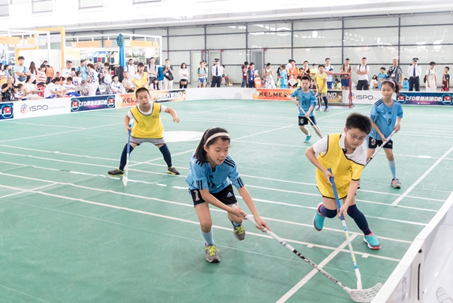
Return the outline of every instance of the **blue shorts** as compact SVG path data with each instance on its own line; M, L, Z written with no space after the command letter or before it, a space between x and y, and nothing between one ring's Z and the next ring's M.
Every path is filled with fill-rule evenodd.
M328 89L332 89L333 82L327 82L327 87Z
M349 81L351 80L347 79L341 79L341 83L342 87L349 87L350 85Z
M207 79L205 78L198 78L198 83L201 83L202 84L207 82Z

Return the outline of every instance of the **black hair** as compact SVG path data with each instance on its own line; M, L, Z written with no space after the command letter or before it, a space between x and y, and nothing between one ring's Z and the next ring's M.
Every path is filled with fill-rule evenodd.
M266 66L270 66L271 64L272 63L267 63Z
M208 162L206 150L205 152L204 148L205 144L208 147L212 145L220 139L224 141L226 141L230 142L230 137L225 136L221 136L213 139L206 143L206 140L213 135L217 133L228 133L226 129L218 127L214 127L209 129L205 131L195 152L194 156L201 164L206 163Z
M447 65L445 68L449 71L450 69Z
M306 59L303 63L307 62L308 64L308 61Z
M31 78L31 76L29 75L27 75L26 80L25 82L28 83L28 82Z
M379 68L382 70L382 68L385 72L386 68L384 67Z
M249 64L247 60L246 62L245 60L244 65L248 65Z
M317 67L319 68L321 67L325 68L325 65L321 64Z
M137 99L138 93L146 91L149 96L149 90L145 87L141 87L137 89L135 93L135 96Z
M72 83L73 79L72 77L67 77L66 79L67 81L71 81Z
M184 66L185 64L187 69L187 64L183 62L180 67L181 68L183 68L183 64Z
M52 78L51 82L54 83L61 80L59 79L61 78L57 77L53 79Z
M23 56L19 56L18 59L19 60L24 60L24 57Z
M407 81L408 79L409 78L404 78L404 81Z
M310 78L308 76L305 76L301 77L301 82L304 80L306 80L310 82Z
M326 61L331 59L329 58L328 56L325 60Z
M112 79L116 77L118 77L118 75L116 74L114 75L113 75Z
M381 84L381 89L383 85L386 84L390 85L396 94L398 94L400 89L399 84L397 83L392 79L387 79L383 80Z
M251 65L255 65L254 61L253 63L252 61L250 64L251 67Z
M346 125L345 126L347 130L351 129L356 128L363 132L367 134L369 134L372 128L372 124L370 118L367 116L363 115L359 113L351 113L348 117L346 121Z
M18 89L19 89L24 86L22 83L20 83L15 87Z
M432 61L428 64L430 65L434 65L437 64L433 61Z
M151 57L150 60L155 59L155 57Z
M137 65L137 67L139 67L144 66L144 63L143 62L139 62Z
M77 76L81 74L81 71L76 71L75 75L76 73L76 77Z
M110 65L110 63L109 62L105 62L104 64L104 68L105 66L109 67Z

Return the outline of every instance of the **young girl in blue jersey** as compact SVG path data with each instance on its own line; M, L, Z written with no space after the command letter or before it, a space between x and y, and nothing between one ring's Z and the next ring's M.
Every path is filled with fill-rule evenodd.
M299 127L306 136L305 143L308 143L312 136L307 128L304 126L309 123L308 117L312 121L310 123L315 131L319 137L322 137L321 133L319 133L317 129L312 126L317 125L316 119L314 113L314 109L316 105L316 97L310 89L310 78L307 76L303 76L301 79L301 87L293 92L290 97L296 105L301 107L302 109L299 108L299 114L298 119Z
M401 105L395 100L393 100L393 93L399 94L399 86L391 79L385 79L381 85L382 99L378 100L371 108L370 116L372 123L372 129L368 137L368 142L367 159L371 158L375 151L376 147L380 146L384 144L383 148L387 157L392 175L391 187L399 189L401 188L401 183L397 177L396 172L396 165L393 153L393 141L389 140L387 143L387 138L393 131L398 132L401 126L401 120L403 116L403 110Z
M205 131L199 144L195 152L190 159L190 167L186 179L196 212L200 222L201 230L205 243L205 255L207 262L214 263L220 262L217 248L213 239L212 222L209 208L209 204L227 211L228 219L232 222L234 235L241 242L245 237L245 231L242 225L245 214L241 209L237 207L237 201L235 197L232 185L234 185L252 213L258 225L269 229L265 221L261 219L255 207L254 203L239 174L236 163L228 154L230 142L230 137L227 131L222 128L215 127Z

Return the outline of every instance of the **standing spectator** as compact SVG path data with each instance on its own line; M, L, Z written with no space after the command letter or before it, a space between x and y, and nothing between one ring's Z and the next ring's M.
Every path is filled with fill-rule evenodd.
M158 88L156 84L155 86L155 79L157 79L158 68L156 64L155 63L155 58L153 57L151 57L149 63L147 67L147 71L149 79L149 85L153 90L157 90Z
M133 79L134 79L136 71L137 71L136 67L135 67L133 59L129 59L128 61L128 65L126 66L126 70L129 74L129 76Z
M133 81L136 90L143 87L148 88L148 76L147 72L144 72L144 68L145 68L144 64L141 62L139 62L137 66L137 72L134 77L132 81Z
M349 90L350 84L350 79L352 72L352 68L349 63L350 63L350 59L346 57L345 62L342 66L341 65L340 72L344 74L341 75L341 85L344 91L345 90Z
M330 64L331 59L330 58L326 58L325 61L325 66L324 70L326 74L327 88L327 89L331 89L333 85L333 78L332 74L334 70L334 67L331 65Z
M413 90L415 86L415 91L420 91L420 83L419 78L422 72L421 68L418 64L418 58L414 56L413 60L413 64L408 67L409 83L409 91L413 91Z
M158 69L157 82L158 80L158 90L161 90L163 87L164 75L163 71L163 67L161 66L159 66Z
M324 72L324 65L319 65L319 71L316 75L316 80L315 78L317 88L318 96L318 100L323 100L325 105L325 107L324 111L327 112L329 111L327 95L327 89L328 91L327 83L326 78L327 80L327 73ZM319 103L317 108L316 109L317 111L320 110L321 104Z
M314 78L318 72L318 67L317 69L316 64L312 64L312 66L310 70L310 74L312 75L312 78Z
M447 65L444 69L444 72L442 80L442 87L441 91L449 92L450 81L449 68Z
M291 62L295 60L292 59L289 59L287 65L286 63L286 67L287 77L289 77L289 71L292 66Z
M389 69L387 72L388 78L393 80L394 82L398 84L402 87L404 86L403 79L403 72L400 66L398 66L398 57L394 57L393 60L393 64Z
M286 90L287 86L288 80L286 68L284 64L283 63L280 67L279 81L280 83L279 87L281 88L285 88Z
M171 90L173 87L173 83L174 77L173 70L170 64L170 60L168 59L165 60L165 65L163 69L164 78L163 81L163 90Z
M378 85L378 89L381 90L381 84L384 80L385 79L387 78L387 73L385 71L385 67L381 67L380 69L380 73L377 75ZM400 82L394 82L397 84Z
M94 66L91 62L87 65L88 69L87 77L88 89L89 93L87 94L90 96L95 96L98 88L98 77Z
M24 64L24 58L23 56L19 56L18 59L18 65L15 66L14 71L16 82L16 84L20 83L25 84L26 78L26 76L30 75L30 73L27 69L27 68Z
M197 71L198 77L198 85L199 89L201 87L205 88L207 83L207 70L205 61L201 61L200 64L200 66Z
M362 62L361 64L357 66L357 71L356 71L359 76L357 86L357 90L369 90L368 80L368 76L369 68L366 63L367 60L366 57L364 57L362 58Z
M246 60L242 66L241 65L242 75L242 80L241 87L248 87L247 77L247 73L249 66L249 64Z
M35 63L33 61L30 63L29 70L31 78L31 83L32 81L35 85L36 83L37 71Z
M312 78L310 67L309 69L309 64L307 60L306 59L303 63L302 72L304 73L300 76L305 77L303 76L309 77L310 81L308 82L311 82L311 76Z
M437 73L435 69L435 62L433 61L431 61L429 65L431 65L430 66L426 72L425 78L426 80L426 91L434 91L434 93L437 89Z
M126 93L132 93L135 91L135 87L133 82L129 75L130 74L126 71L124 71L123 74L124 78L122 82L122 85Z
M264 88L272 89L276 88L275 83L273 77L273 72L272 68L271 63L267 63L265 68L263 72L263 77L265 77L265 83Z
M255 88L255 83L254 81L256 76L258 76L258 72L255 68L255 64L252 62L251 61L247 74L248 72L248 87L251 88Z
M61 76L65 78L71 77L73 76L72 67L72 61L68 60L66 62L66 68L63 68L61 72Z
M188 75L189 73L187 67L185 63L182 63L179 72L180 79L179 88L181 89L183 88L187 88L188 82Z
M2 101L5 102L14 101L14 96L16 92L16 90L13 85L14 80L11 76L10 78L8 78L6 83L2 85L1 90L2 88Z
M221 86L225 86L226 71L225 66L226 65L221 65L223 69L221 79Z
M216 57L214 66L212 68L212 80L211 87L220 87L221 83L222 73L223 75L223 68L219 63L219 59L217 58Z
M83 81L87 79L87 71L86 60L84 59L83 58L80 62L81 65L78 67L76 71L80 71L81 72L81 76L82 80Z
M297 84L297 79L299 72L299 71L296 65L296 61L292 59L290 61L291 66L288 71L288 83L290 87L295 87Z
M95 70L98 74L99 76L102 72L103 68L101 62L102 61L97 61L96 64Z

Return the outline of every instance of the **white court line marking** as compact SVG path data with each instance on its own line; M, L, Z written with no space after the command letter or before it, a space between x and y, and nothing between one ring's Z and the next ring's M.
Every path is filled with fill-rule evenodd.
M0 199L9 197L17 195L24 193L25 193L28 191L23 189L21 191L5 195L4 196L0 196ZM30 190L36 190L52 186L56 184L57 183L50 183L52 184L47 184L43 186L35 187L37 188L33 188Z
M421 176L399 197L391 204L394 205L399 205L397 204L408 195L427 175L453 150L453 147L452 147L445 153Z
M318 271L317 269L313 268L310 272L293 287L278 300L277 303L284 303L310 280ZM335 257L348 245L348 241L347 240L344 242L339 246L328 256L320 263L318 265L319 268L322 268ZM351 242L356 236L357 235L353 235L349 238Z
M0 146L7 147L13 149L19 149L24 150L35 151L49 154L55 154L71 156L92 159L106 160L111 161L118 162L118 159L90 156L78 154L74 154L61 152L36 149L20 147L0 144ZM296 184L303 185L314 186L317 184L313 183L285 180L273 178L263 177L242 174L240 175L244 177L265 180L273 181L291 184ZM389 193L363 189L360 189L361 192L365 192L374 193L381 195L400 196L400 194ZM434 201L445 202L445 199L438 199L422 197L413 196L407 195L406 197L410 198L427 200ZM164 164L160 164L147 162L146 164L163 167L167 166ZM181 166L177 166L178 169L183 169L188 170L188 168ZM138 163L142 164L146 162L131 161L129 163ZM161 159L160 156L159 158L153 159L153 161ZM188 161L179 160L184 163ZM438 190L429 190L432 191L440 191ZM9 163L12 164L17 164L15 163ZM7 161L3 163L8 163ZM245 141L242 142L246 143ZM449 192L450 191L444 191Z
M0 152L0 154L9 154L11 155L27 157L67 163L77 164L81 165L103 167L110 168L110 166L76 162L70 161L51 159L40 157L28 155L15 154L3 152ZM308 193L304 192L282 190L273 188L266 187L262 187L248 184L247 187L253 188L253 187L266 190L284 192L297 194L302 195L319 196L319 194ZM13 163L15 162L0 161L0 163L5 163L13 165L26 166L42 169L56 171L66 171L59 169L54 169L32 165ZM403 208L431 212L437 212L437 210L414 207L410 206L398 205L399 208ZM392 206L391 204L380 202L358 199L355 200L357 201L370 204L374 204L386 206ZM167 186L156 182L150 182L138 180L128 179L132 182L154 185L163 186ZM162 173L132 169L130 170L133 171L159 175L163 175L167 176L167 173ZM95 176L100 177L104 177L104 175L96 174L92 174L74 171L68 171L66 172L77 174ZM185 178L185 175L181 175L175 176L171 176L174 177ZM108 177L114 179L116 178Z
M0 287L4 288L8 290L10 290L14 292L19 293L28 297L33 298L40 301L50 303L52 302L48 301L47 301L38 297L31 295L15 289L4 285L2 284L0 284Z
M199 225L199 222L160 214L124 207L106 204L78 198L74 198L60 195L52 194L40 191L27 190L25 191L52 197L81 202L83 203L115 209L137 213L156 217L198 225ZM335 250L336 248L328 246L315 244L301 241L283 238L286 241L292 243L301 244L306 246L311 245L315 247L327 249L331 250ZM390 261L399 262L399 259L377 255L372 255L373 258L376 258ZM252 232L247 232L247 234L265 238L272 239L271 237L262 233L260 234ZM230 228L213 225L215 228L229 231L233 230ZM17 189L17 188L9 186L0 185L0 187L8 188L13 189ZM363 255L367 253L354 252L359 255ZM342 250L342 252L349 253L349 250ZM225 211L219 210L220 211L225 213ZM194 207L190 205L190 207Z
M116 194L128 197L137 198L147 200L157 201L163 203L172 204L187 207L194 207L190 204L173 201L156 198L127 193L119 192L112 190L108 190L90 187L63 182L53 181L22 176L9 174L0 172L0 175L7 175L11 177L16 177L22 179L38 181L45 182L53 182L55 186L57 184L69 186L102 192ZM284 220L276 219L268 217L263 217L264 219L277 222L289 224L302 226L312 228L312 225L305 224ZM411 243L413 242L391 238L385 237L379 237L385 239L396 242L405 243ZM225 212L222 210L214 208L210 210L217 212ZM342 230L337 230L329 228L325 229L340 232L345 232ZM257 201L262 201L259 199L254 199ZM186 190L188 188L183 188ZM293 207L298 207L297 205Z
M81 129L85 129L82 127L74 127L70 126L56 125L50 125L42 124L30 123L20 122L16 120L14 120L10 123L14 124L29 125L40 126L47 127L60 128L64 128Z

